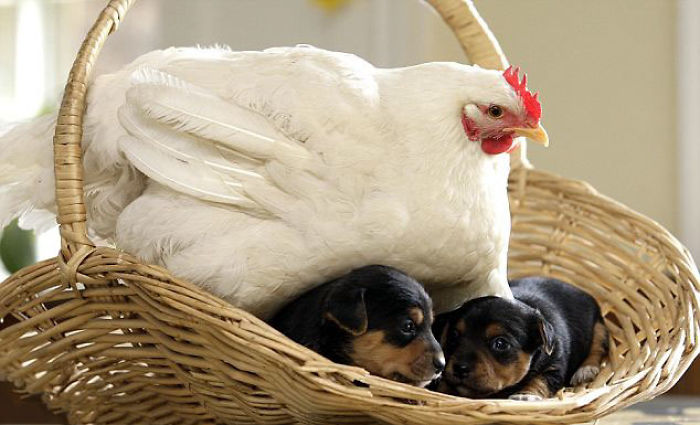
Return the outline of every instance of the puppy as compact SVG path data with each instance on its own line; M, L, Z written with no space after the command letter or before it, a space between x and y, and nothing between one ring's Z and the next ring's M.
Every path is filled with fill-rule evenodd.
M447 359L447 367L437 387L438 391L473 398L491 397L524 400L538 400L550 397L567 384L574 386L591 381L599 371L600 365L608 350L608 332L603 324L599 306L591 296L568 284L554 279L538 278L524 278L510 283L515 300L492 297L484 297L469 301L456 311L439 316L433 330L439 336Z
M400 271L390 267L374 265L357 269L342 277L324 284L308 292L285 307L273 317L270 324L293 340L321 354L334 362L359 366L376 375L423 387L440 375L446 363L441 349L431 330L433 321L432 302L420 284Z

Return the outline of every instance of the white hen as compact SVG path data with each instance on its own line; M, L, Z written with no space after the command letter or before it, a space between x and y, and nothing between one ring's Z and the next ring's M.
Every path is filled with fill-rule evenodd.
M93 233L150 262L157 263L264 318L311 286L363 265L376 263L398 267L425 283L439 312L454 308L469 298L486 295L510 296L506 278L506 261L510 222L506 186L510 160L503 153L515 147L514 136L525 135L546 142L539 120L539 105L512 71L503 73L454 63L431 63L399 69L378 69L356 56L303 46L254 52L185 48L151 52L117 73L97 78L90 88L83 145L89 226ZM0 224L24 213L26 225L38 223L25 217L30 210L52 210L51 137L53 117L16 126L0 138Z

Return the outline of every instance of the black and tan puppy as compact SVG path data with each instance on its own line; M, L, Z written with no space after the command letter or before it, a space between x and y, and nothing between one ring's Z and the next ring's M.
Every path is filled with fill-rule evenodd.
M316 351L335 362L359 366L376 375L419 386L424 386L440 375L445 365L443 353L431 330L433 321L432 302L420 284L412 278L393 268L375 265L357 269L342 277L324 284L308 292L282 309L271 321L271 325L295 341Z
M608 353L608 334L602 320L599 307L593 298L581 290L558 280L542 278L526 278L510 282L515 301L491 296L471 300L455 311L438 317L434 327L435 334L439 335L447 360L447 367L437 387L438 391L473 398L491 397L524 400L537 400L550 397L566 385L576 385L590 381L597 375L602 360Z

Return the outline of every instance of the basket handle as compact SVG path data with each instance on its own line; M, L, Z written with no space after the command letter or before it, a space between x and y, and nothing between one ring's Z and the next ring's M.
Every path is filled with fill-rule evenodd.
M133 4L135 0L110 0L91 29L83 42L70 72L59 111L53 140L54 144L54 164L56 187L57 219L60 226L61 242L61 256L64 261L69 261L74 256L81 258L95 246L87 235L86 212L84 197L83 170L81 144L83 129L83 117L86 107L86 94L90 77L96 60L108 35L117 30L119 24ZM437 11L454 32L471 62L485 68L506 69L507 61L498 43L476 10L471 0L428 0L429 4ZM516 167L525 163L524 148L511 154L511 164Z
M108 35L117 29L120 22L135 0L111 0L101 13L84 40L70 71L59 110L53 139L54 155L55 191L57 207L57 220L60 226L61 242L61 257L67 262L72 256L95 246L87 236L86 211L84 199L83 170L81 144L83 129L83 117L86 106L86 95L89 81L95 62Z

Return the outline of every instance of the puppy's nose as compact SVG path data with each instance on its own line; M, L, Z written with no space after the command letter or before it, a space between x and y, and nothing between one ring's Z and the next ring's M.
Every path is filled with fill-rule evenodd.
M453 366L453 370L456 376L462 378L469 374L471 370L471 366L467 363L458 363Z
M433 357L433 365L435 369L436 373L441 373L445 368L445 359L443 354L441 353L440 353Z

